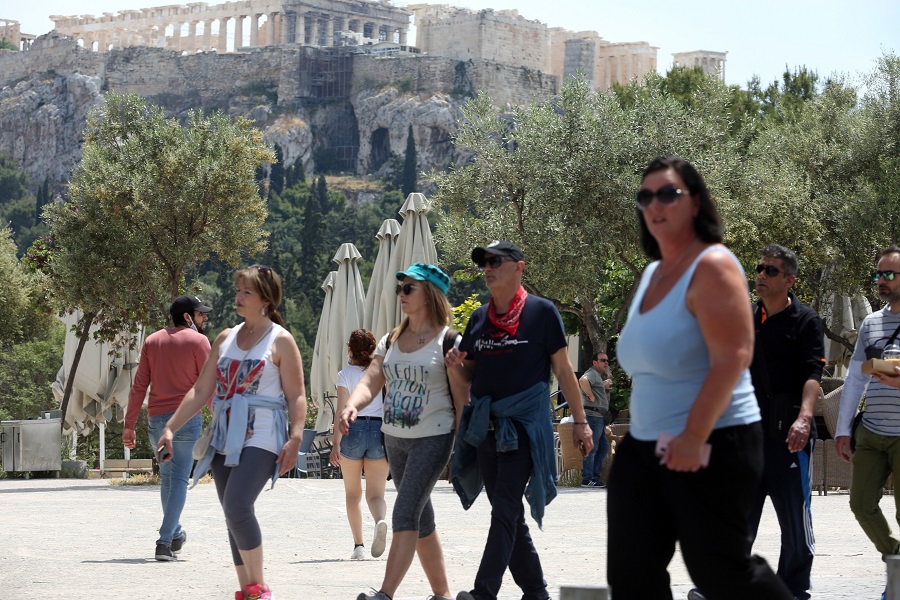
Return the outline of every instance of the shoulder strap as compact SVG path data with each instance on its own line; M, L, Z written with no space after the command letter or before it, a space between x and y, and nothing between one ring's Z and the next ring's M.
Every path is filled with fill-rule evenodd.
M893 333L887 340L885 344L885 348L886 347L894 342L893 341L897 338L898 334L900 334L900 325L898 325L898 326ZM446 355L446 350L445 353Z
M453 348L456 341L462 335L452 328L448 327L445 332L442 344L443 355L446 356L451 348Z

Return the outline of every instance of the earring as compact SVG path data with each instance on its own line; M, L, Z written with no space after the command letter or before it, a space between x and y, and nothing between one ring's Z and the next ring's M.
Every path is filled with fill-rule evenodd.
M264 306L261 310L262 317L267 315L267 310Z

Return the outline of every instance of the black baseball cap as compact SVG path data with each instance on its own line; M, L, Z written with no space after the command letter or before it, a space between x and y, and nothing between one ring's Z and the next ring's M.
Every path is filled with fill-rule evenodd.
M185 313L191 313L194 311L205 313L211 312L212 308L203 304L197 296L191 295L181 295L174 300L170 308L170 314L174 317L179 316Z
M483 247L478 247L474 248L471 254L471 259L477 264L481 266L484 262L486 254L509 257L516 261L524 261L524 255L522 250L516 245L511 242L503 240L494 241Z

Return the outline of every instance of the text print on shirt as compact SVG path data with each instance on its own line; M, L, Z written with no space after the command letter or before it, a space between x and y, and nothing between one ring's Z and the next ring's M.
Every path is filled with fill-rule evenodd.
M384 401L384 421L388 424L406 428L414 427L420 420L425 405L428 404L429 394L428 384L429 372L423 365L393 364L387 366L391 375L387 388L387 396Z

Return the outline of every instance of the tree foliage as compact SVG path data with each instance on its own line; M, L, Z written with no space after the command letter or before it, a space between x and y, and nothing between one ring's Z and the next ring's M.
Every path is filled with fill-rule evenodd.
M263 145L261 134L245 119L233 119L217 112L208 116L191 111L184 124L164 116L163 112L135 95L108 94L104 106L92 113L86 129L83 156L70 181L70 201L48 205L47 213L56 252L52 261L53 289L62 309L78 308L97 315L104 340L153 321L153 311L164 314L164 304L181 292L186 270L214 255L228 264L237 264L242 253L256 253L264 247L265 232L261 227L266 215L265 202L259 198L254 173L260 163L273 160L273 154Z
M410 124L408 130L407 145L404 160L401 189L404 199L411 193L416 192L418 187L417 178L418 177L416 144L412 125Z

